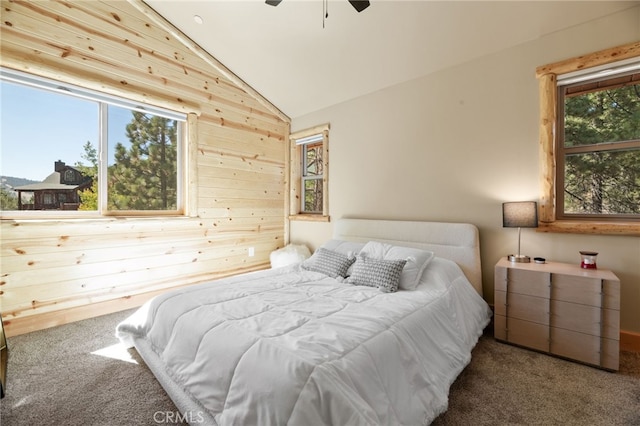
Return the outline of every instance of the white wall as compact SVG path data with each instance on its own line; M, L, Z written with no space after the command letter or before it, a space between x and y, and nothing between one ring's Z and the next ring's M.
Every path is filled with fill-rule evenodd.
M327 122L331 123L329 169L329 210L332 218L353 217L472 222L480 228L485 299L493 303L493 266L499 258L517 250L517 230L502 228L501 203L505 201L537 200L539 195L538 122L538 84L534 74L537 66L640 40L640 6L550 35L522 45L361 97L317 112L293 119L292 131ZM522 252L531 256L541 256L554 261L579 263L579 250L599 251L598 266L613 270L622 281L621 329L640 333L640 237L536 233L530 229L523 229ZM291 242L307 244L312 250L332 235L333 223L291 222Z

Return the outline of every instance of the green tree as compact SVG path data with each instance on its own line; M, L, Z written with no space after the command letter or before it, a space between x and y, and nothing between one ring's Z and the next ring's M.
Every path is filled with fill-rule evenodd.
M304 161L304 176L310 178L304 180L304 212L323 212L323 182L322 178L323 172L323 147L322 143L304 145L303 149Z
M0 210L18 210L18 198L7 190L3 188L0 188Z
M129 149L122 143L116 143L114 155L114 163L108 168L108 205L110 209L119 210L168 210L177 208L177 121L153 115L132 111L133 119L126 127L126 134L130 144Z
M640 150L621 147L613 150L607 150L605 145L612 142L640 140L640 83L594 92L590 92L566 98L565 107L565 148L577 147L598 144L604 149L572 154L565 156L565 212L572 213L605 214L640 214Z
M88 140L83 147L84 152L81 156L82 159L87 161L90 165L85 165L81 162L77 162L75 166L83 175L92 178L92 183L91 187L81 191L79 195L81 203L78 210L89 211L96 211L98 208L98 160L97 149Z

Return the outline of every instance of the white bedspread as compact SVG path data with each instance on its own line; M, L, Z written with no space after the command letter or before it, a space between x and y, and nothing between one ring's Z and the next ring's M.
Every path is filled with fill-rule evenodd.
M417 290L383 294L375 288L348 285L314 272L300 270L299 265L253 273L181 289L156 297L117 327L117 335L125 344L134 345L183 414L195 424L244 425L329 425L428 424L447 408L449 387L470 360L470 352L490 318L490 309L469 283L455 263L436 257L428 266Z

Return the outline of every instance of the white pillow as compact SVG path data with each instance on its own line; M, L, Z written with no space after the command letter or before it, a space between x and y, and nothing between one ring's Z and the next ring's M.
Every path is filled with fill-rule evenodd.
M276 268L286 266L303 261L311 256L310 251L306 245L290 244L282 248L276 250L270 253L271 268Z
M346 255L350 257L352 256L355 257L361 250L365 245L365 243L348 241L335 239L331 239L322 244L321 247L329 250L338 252Z
M434 252L420 249L393 245L374 241L370 241L361 249L360 254L371 258L389 260L407 260L403 269L399 285L399 289L406 290L412 290L416 288L428 264L434 256Z

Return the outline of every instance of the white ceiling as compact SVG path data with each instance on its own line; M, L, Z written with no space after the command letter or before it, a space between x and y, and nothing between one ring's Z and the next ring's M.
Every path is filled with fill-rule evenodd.
M205 1L173 0L146 0L144 1L292 119L320 109L532 40L551 33L638 5L640 1L423 1L372 0L369 8L358 14L346 0L328 0L328 17L323 21L323 0L284 0L276 7L268 5L262 0ZM194 14L203 17L203 24L194 23Z

